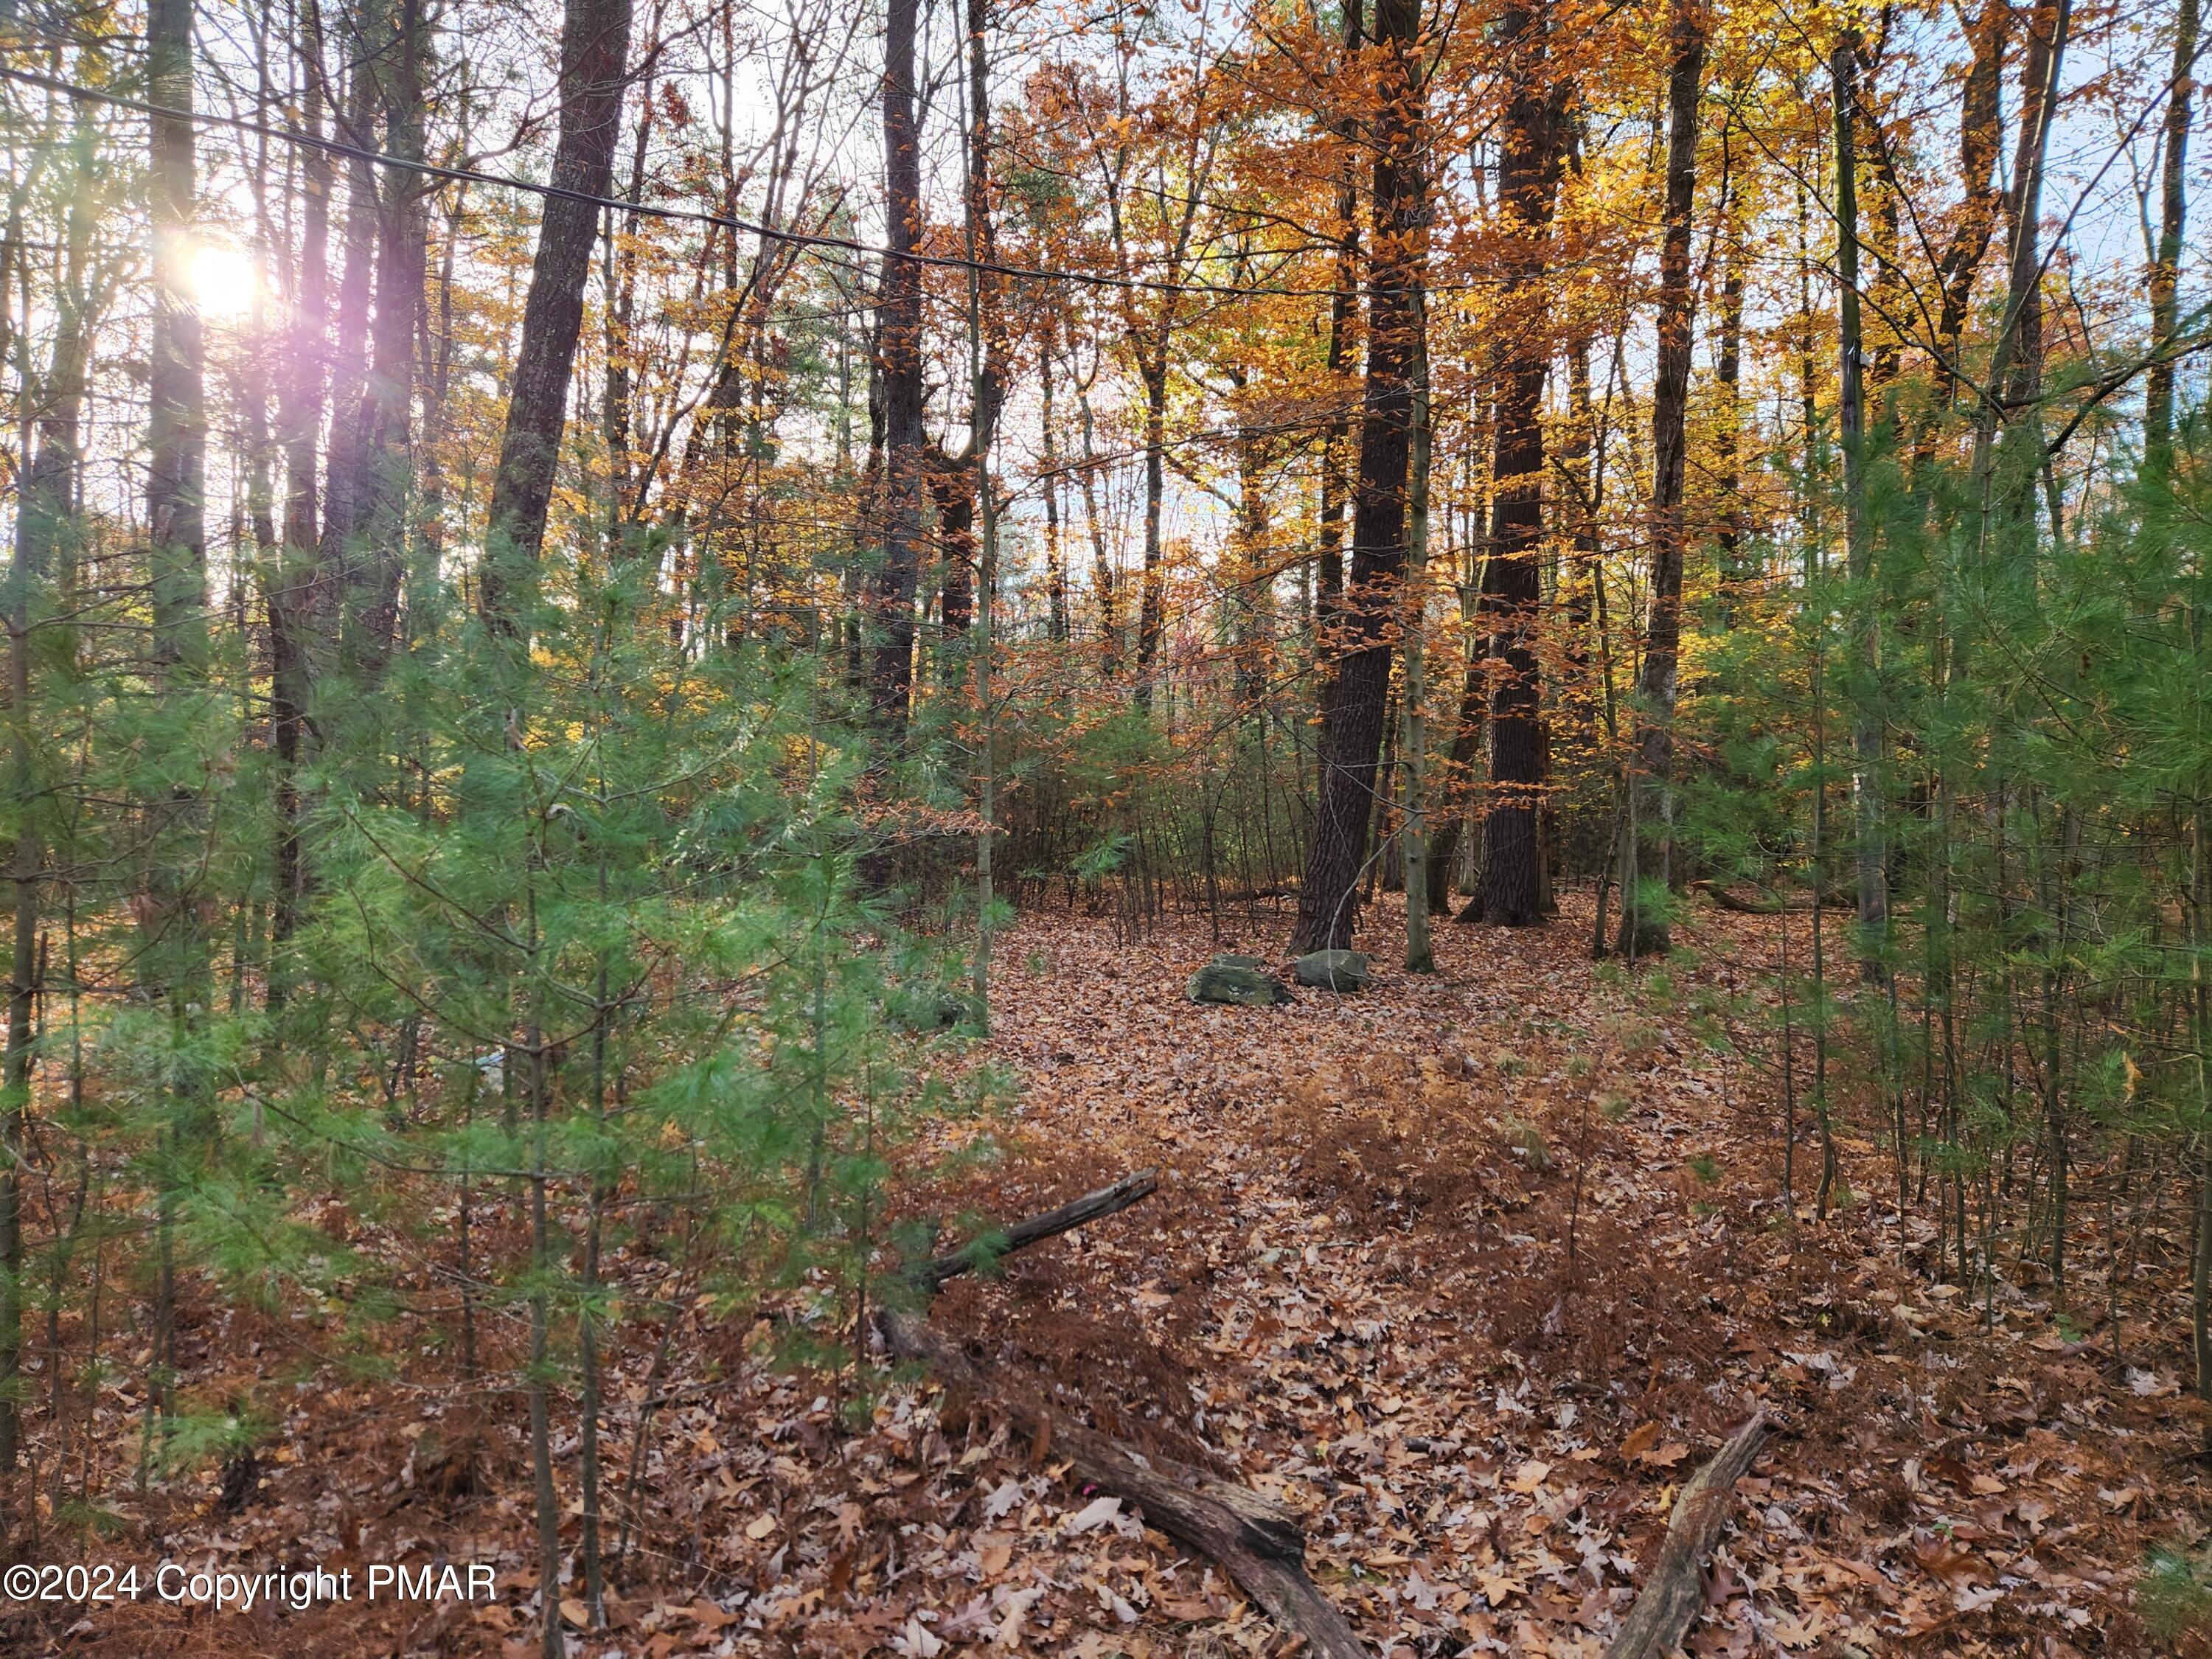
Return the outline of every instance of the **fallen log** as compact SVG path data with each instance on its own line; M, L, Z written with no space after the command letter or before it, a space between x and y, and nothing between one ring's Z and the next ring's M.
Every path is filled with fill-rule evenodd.
M1766 1426L1763 1413L1756 1412L1684 1487L1674 1508L1664 1541L1644 1589L1607 1651L1607 1659L1662 1659L1678 1647L1705 1600L1701 1571L1732 1506L1735 1482L1747 1471L1763 1441Z
M1309 1577L1304 1564L1304 1537L1296 1515L1260 1494L1172 1459L1144 1454L1091 1429L1058 1419L1048 1409L990 1391L983 1370L954 1344L911 1317L886 1310L878 1315L878 1328L895 1356L927 1362L941 1382L975 1395L991 1395L1009 1410L1022 1431L1067 1461L1076 1479L1140 1508L1152 1526L1214 1561L1316 1659L1370 1659L1358 1637Z
M1126 1209L1153 1194L1158 1188L1157 1170L1146 1169L1052 1210L1011 1224L1001 1233L988 1234L912 1269L910 1278L924 1296L932 1295L947 1281L990 1264L1003 1256Z

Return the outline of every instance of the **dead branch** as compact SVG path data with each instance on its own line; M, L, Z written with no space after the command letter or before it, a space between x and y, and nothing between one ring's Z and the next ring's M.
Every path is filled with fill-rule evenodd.
M917 1288L926 1295L933 1294L948 1280L982 1267L1006 1255L1123 1210L1152 1194L1158 1188L1157 1170L1146 1170L1126 1176L1107 1187L1091 1192L1049 1212L1014 1223L1000 1234L988 1234L916 1267L911 1276Z
M1701 1570L1731 1509L1735 1481L1747 1472L1763 1440L1766 1427L1763 1411L1755 1413L1688 1482L1676 1502L1662 1548L1644 1589L1607 1652L1607 1659L1662 1659L1678 1646L1704 1601Z
M1057 1419L1043 1407L991 1391L983 1370L956 1345L918 1320L886 1308L877 1314L877 1326L895 1357L928 1362L940 1382L973 1395L999 1398L1024 1433L1069 1461L1076 1478L1140 1508L1154 1527L1212 1560L1291 1634L1303 1638L1313 1659L1369 1659L1366 1650L1341 1615L1313 1583L1304 1565L1304 1536L1295 1514L1259 1494L1170 1458L1150 1456L1086 1426ZM913 1282L926 1297L946 1281L1018 1249L1130 1206L1157 1190L1157 1171L1146 1170L936 1259L914 1271Z
M1303 1638L1314 1659L1370 1659L1358 1636L1310 1579L1304 1565L1304 1537L1296 1515L1260 1494L1164 1456L1149 1456L1090 1428L1056 1419L1042 1407L994 1394L1025 1434L1049 1443L1053 1455L1067 1459L1076 1479L1140 1508L1152 1526L1214 1561L1289 1633ZM928 1362L941 1382L975 1395L992 1395L982 1370L956 1346L918 1321L885 1310L878 1322L894 1355Z
M1765 890L1754 890L1754 896L1747 897L1729 887L1705 878L1687 883L1689 891L1701 893L1718 908L1740 914L1767 915L1810 914L1815 907L1812 895L1778 895ZM1837 892L1823 896L1822 902L1829 908L1839 910L1850 908L1856 902L1855 894Z

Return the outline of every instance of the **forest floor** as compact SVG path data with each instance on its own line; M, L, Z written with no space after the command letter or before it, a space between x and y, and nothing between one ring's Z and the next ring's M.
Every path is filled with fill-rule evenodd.
M1679 1486L1755 1407L1776 1425L1711 1566L1693 1654L2114 1654L2157 1651L2134 1610L2134 1586L2154 1546L2201 1540L2211 1511L2185 1353L2186 1218L2154 1205L2141 1222L2147 1291L2114 1329L2095 1261L2069 1272L2074 1319L2055 1317L2047 1282L2000 1249L1996 1295L1944 1279L1929 1199L1899 1226L1887 1149L1839 1130L1839 1204L1818 1220L1809 1047L1800 1030L1795 1218L1783 1204L1780 1084L1771 1030L1734 1003L1735 1056L1706 1042L1725 998L1754 998L1782 939L1782 920L1700 910L1660 985L1590 963L1589 896L1569 896L1558 926L1527 932L1440 925L1434 977L1397 970L1401 918L1388 906L1364 930L1378 974L1364 994L1305 991L1275 1010L1192 1006L1182 981L1216 950L1275 953L1288 914L1178 920L1123 941L1109 921L1045 911L1003 942L990 1056L1020 1077L999 1162L917 1197L943 1212L1029 1215L1134 1169L1158 1168L1159 1192L1139 1206L948 1286L930 1316L1017 1389L1132 1442L1232 1475L1303 1515L1312 1575L1377 1655L1599 1655L1649 1567ZM645 1437L645 1529L617 1576L613 1630L572 1644L590 1655L1282 1655L1283 1635L1217 1570L1063 1474L1048 1440L1015 1434L990 1401L951 1402L923 1382L883 1387L855 1419L836 1387L758 1364L740 1319L678 1332ZM241 1514L216 1512L214 1479L138 1516L115 1556L206 1564L447 1559L498 1564L498 1604L216 1613L143 1602L14 1632L59 1652L118 1655L535 1653L528 1475L512 1401L484 1436L486 1480L452 1480L452 1391L389 1380L301 1390ZM627 1470L653 1344L617 1360L606 1421L610 1486ZM243 1370L242 1328L216 1339Z

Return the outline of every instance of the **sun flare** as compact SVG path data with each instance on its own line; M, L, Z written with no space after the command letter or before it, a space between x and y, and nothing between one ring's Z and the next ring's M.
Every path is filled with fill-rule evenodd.
M258 278L252 258L244 252L226 243L200 242L192 252L191 271L192 295L204 317L228 319L242 317L251 309L256 293Z

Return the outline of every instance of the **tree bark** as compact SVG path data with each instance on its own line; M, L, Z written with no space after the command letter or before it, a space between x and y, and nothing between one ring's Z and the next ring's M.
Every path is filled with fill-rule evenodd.
M1352 562L1337 626L1334 663L1322 692L1319 800L1291 948L1298 952L1349 946L1356 919L1376 781L1376 763L1385 726L1393 647L1390 634L1406 555L1406 515L1415 365L1416 294L1425 250L1425 200L1419 149L1422 89L1415 47L1419 25L1419 0L1382 0L1376 10L1376 50L1382 55L1372 191L1373 247L1370 259L1368 340Z
M1766 1432L1764 1415L1756 1413L1685 1486L1672 1512L1667 1534L1641 1594L1607 1650L1607 1659L1662 1659L1678 1647L1705 1601L1702 1565L1716 1544L1731 1509L1735 1482L1748 1471Z
M2178 276L2185 228L2187 152L2193 111L2194 72L2200 29L2199 0L2179 0L2160 176L2161 209L2159 235L2150 278L2152 362L2147 374L2143 448L2145 473L2162 479L2172 465L2175 366L2171 354L2178 326Z
M210 646L204 514L206 429L202 328L191 280L197 193L191 52L193 0L152 0L146 16L149 100L169 112L149 117L154 308L149 356L147 495L151 672L159 718L173 732L189 724L206 684ZM209 1003L207 940L188 872L201 866L204 848L190 844L202 827L204 796L190 775L179 773L146 802L155 830L147 839L138 963L141 994L167 1012L179 1050L187 1052ZM186 1148L206 1134L206 1089L199 1068L187 1062L173 1068L168 1118L161 1131L166 1164L156 1197L157 1270L152 1353L146 1404L149 1421L173 1415L177 1363L173 1229L179 1167Z
M331 415L319 527L320 581L313 595L324 608L313 617L313 627L336 639L343 579L368 528L370 492L368 468L374 438L368 425L375 406L367 394L379 209L374 166L366 156L376 146L375 33L386 0L356 0L343 10L338 54L350 64L335 124L339 138L363 152L346 161L346 201L327 387ZM309 70L319 79L324 71L318 60Z
M39 411L30 428L33 447L20 484L14 550L5 592L10 805L15 842L9 862L13 919L4 1057L0 1062L0 1536L10 1536L13 1518L5 1504L21 1445L20 1387L23 1297L22 1194L39 969L39 939L46 849L32 672L38 602L67 539L76 534L71 508L82 456L82 421L92 334L87 266L96 179L97 137L88 107L79 105L72 142L75 165L60 279L52 296L56 319L49 367L35 387L24 387L25 404Z
M1546 895L1539 822L1546 779L1547 748L1541 719L1542 676L1535 646L1540 620L1545 445L1540 411L1551 348L1540 309L1547 236L1559 181L1557 108L1545 83L1547 17L1537 7L1522 5L1501 12L1498 29L1516 45L1510 57L1511 90L1501 144L1498 190L1512 238L1505 296L1516 337L1498 379L1494 437L1492 535L1483 593L1491 751L1479 912L1490 925L1528 926L1546 921Z
M1940 408L1951 408L1966 381L1960 371L1960 356L1976 276L1998 220L2002 198L1992 181L2002 133L2002 70L2013 17L2012 0L1988 0L1967 33L1972 54L1962 88L1958 160L1966 205L1960 222L1936 265L1941 296L1935 344L1935 377ZM1913 446L1911 466L1916 495L1924 495L1936 442L1936 416L1933 410L1920 424Z
M412 458L411 426L416 333L421 319L427 260L427 224L420 177L402 166L385 168L377 199L374 319L371 333L371 360L360 419L365 492L359 537L346 550L341 618L341 665L349 679L371 686L380 678L396 644L400 583L404 565ZM422 73L426 48L422 0L393 0L390 21L380 32L375 74L386 153L402 161L420 161L423 145Z
M1316 587L1315 657L1317 663L1327 654L1324 636L1334 617L1343 586L1342 528L1346 498L1344 453L1351 432L1351 412L1344 382L1357 316L1360 238L1356 221L1358 194L1352 143L1357 125L1348 117L1336 125L1346 151L1336 193L1336 221L1340 234L1325 357L1328 411L1323 423L1318 517L1320 538ZM1343 0L1340 36L1347 71L1364 38L1364 0Z
M1686 419L1695 299L1690 258L1699 104L1709 24L1703 0L1675 0L1671 31L1665 204L1653 403L1654 481L1650 517L1651 574L1644 661L1638 684L1639 727L1630 787L1636 806L1624 836L1620 952L1631 958L1666 951L1669 942L1664 911L1645 902L1641 887L1645 871L1635 826L1640 823L1656 831L1650 876L1665 883L1672 875L1671 789L1686 532L1683 507Z
M939 572L939 609L943 633L948 641L966 633L974 620L976 544L972 471L961 459L934 451L927 457L927 486L936 509ZM949 650L939 668L946 680L956 684L965 670Z
M602 209L568 195L545 198L489 511L477 602L487 628L510 637L526 634L565 420L586 281ZM551 180L556 189L602 198L609 192L620 121L632 11L631 0L567 0L561 51L559 131Z
M283 948L295 935L304 881L301 849L299 772L307 726L315 620L325 609L319 568L316 465L327 374L328 339L327 255L332 170L328 153L312 144L303 147L300 163L302 190L289 354L276 380L277 435L285 456L286 483L280 558L264 580L270 642L270 736L276 759L276 836L268 1000L281 1007L290 988ZM316 137L323 132L325 70L320 5L308 5L302 13L302 130Z
M173 691L203 674L206 665L207 578L204 540L205 423L202 326L191 276L197 198L191 51L193 0L150 0L148 19L149 76L155 102L176 113L149 117L155 292L151 359L147 495L155 662L166 688Z
M1145 390L1145 520L1138 619L1136 695L1139 708L1150 708L1164 629L1162 520L1164 504L1166 401L1168 371L1166 343L1164 337L1157 356L1147 358L1140 366L1140 379ZM1171 311L1163 303L1162 336L1171 330Z
M1048 1211L1010 1224L1000 1232L988 1232L912 1270L907 1277L924 1295L933 1295L952 1279L988 1269L1003 1257L1052 1237L1115 1214L1152 1195L1158 1189L1158 1170L1147 1168Z
M1425 974L1436 972L1432 939L1428 820L1429 734L1426 714L1428 561L1431 520L1431 477L1433 438L1425 295L1416 284L1414 397L1410 462L1407 541L1408 594L1404 611L1403 711L1399 741L1401 760L1402 849L1407 942L1406 970Z
M1051 309L1048 310L1039 356L1042 451L1041 462L1048 608L1048 638L1054 644L1066 643L1069 636L1065 550L1063 547L1060 506L1062 492L1053 372L1054 320Z
M1990 520L1997 504L1996 471L2030 443L2037 453L2021 458L2025 464L2040 460L2039 421L2013 426L2014 410L2033 401L2040 386L2043 264L2039 250L2040 201L2051 130L2070 21L2071 0L2040 0L2030 18L2021 75L2022 106L2012 188L2004 203L2009 235L2006 298L1977 416L1971 469L1976 538L1969 557L1978 563L1987 556ZM1966 665L1954 635L1954 677L1962 678ZM2034 468L2015 468L2024 486Z
M1872 592L1873 543L1866 502L1867 472L1863 343L1861 317L1856 139L1858 98L1856 32L1845 28L1831 54L1836 144L1836 204L1839 299L1838 425L1844 472L1847 573L1850 582L1854 818L1859 965L1862 980L1871 984L1883 981L1888 911L1880 762L1883 728L1879 689L1881 642L1880 614Z
M913 257L921 240L921 216L915 53L919 0L889 0L886 15L885 64L882 94L888 246L880 282L878 362L884 412L884 459L880 491L883 547L875 592L875 640L869 688L872 713L885 744L895 749L904 742L914 669L915 616L923 514L924 467L921 268Z
M1744 513L1740 467L1743 418L1741 371L1746 271L1747 258L1746 216L1736 198L1731 143L1735 129L1732 120L1723 125L1719 238L1722 246L1719 333L1715 370L1722 401L1715 434L1717 483L1719 498L1716 541L1720 617L1723 627L1733 627L1747 573L1743 567Z

